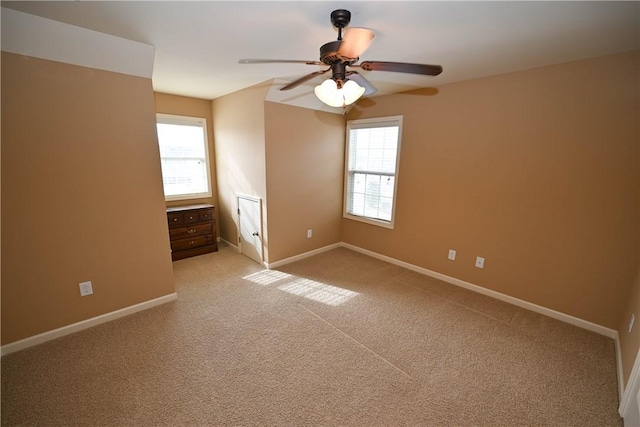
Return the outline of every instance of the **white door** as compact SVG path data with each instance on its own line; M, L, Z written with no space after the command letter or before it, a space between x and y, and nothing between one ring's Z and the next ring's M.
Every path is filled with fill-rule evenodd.
M624 425L627 426L640 427L640 351L638 351L632 370L622 397L619 411L621 416L624 418Z
M238 210L239 244L240 252L258 263L262 264L262 244L261 203L261 199L249 196L239 195L237 200L238 204Z

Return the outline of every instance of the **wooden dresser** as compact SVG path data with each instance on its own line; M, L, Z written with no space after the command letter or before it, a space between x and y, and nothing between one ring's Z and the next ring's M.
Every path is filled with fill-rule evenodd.
M199 205L179 206L167 208L167 214L172 257L173 261L207 253L218 251L216 232L214 211L215 207L209 204L197 204Z

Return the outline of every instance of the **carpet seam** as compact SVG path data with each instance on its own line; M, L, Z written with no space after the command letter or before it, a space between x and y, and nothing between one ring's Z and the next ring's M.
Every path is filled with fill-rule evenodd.
M308 312L342 334L350 339L369 352L373 354L380 359L395 369L399 371L405 376L413 381L415 380L412 376L402 369L384 357L355 338L327 320L303 304L299 302L297 304Z

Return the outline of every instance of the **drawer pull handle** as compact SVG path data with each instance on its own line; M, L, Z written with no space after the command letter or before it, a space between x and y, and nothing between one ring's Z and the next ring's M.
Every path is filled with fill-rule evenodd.
M173 221L176 222L178 221L178 218L174 218Z
M192 234L197 232L197 229L191 229L187 231L187 233Z
M191 241L190 240L189 245L193 245L197 243L197 241Z

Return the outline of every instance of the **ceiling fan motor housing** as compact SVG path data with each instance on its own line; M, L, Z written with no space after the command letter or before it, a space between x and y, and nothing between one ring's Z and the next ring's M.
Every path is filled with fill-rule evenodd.
M333 66L336 63L342 63L346 65L349 65L355 62L359 58L348 58L338 53L341 41L333 41L325 44L320 48L320 61L327 65Z

